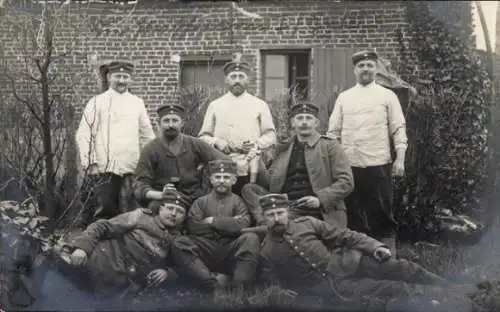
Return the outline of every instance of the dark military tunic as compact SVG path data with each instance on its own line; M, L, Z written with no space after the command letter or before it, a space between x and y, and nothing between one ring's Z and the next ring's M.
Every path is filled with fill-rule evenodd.
M282 286L303 293L348 300L353 297L372 296L390 297L395 296L404 296L409 289L406 282L427 284L436 283L447 284L442 278L426 270L418 264L404 260L397 260L393 258L381 263L377 262L373 257L374 251L383 244L363 234L346 229L340 229L325 222L311 217L302 217L290 222L289 226L283 235L276 237L269 233L262 244L261 253L262 276L268 280L277 279Z
M149 272L155 269L168 269L172 264L170 260L170 245L175 238L181 235L181 229L166 228L155 216L144 213L139 209L131 212L122 214L108 220L99 220L90 225L80 237L76 238L72 244L74 248L82 249L87 253L88 259L85 268L96 291L111 291L128 287L130 280L140 284Z
M141 154L136 170L136 179L134 185L134 194L136 198L144 207L150 202L145 196L147 192L151 190L162 191L164 185L173 182L171 178L176 178L180 180L175 183L177 190L188 196L193 200L207 193L209 186L203 183L203 177L201 167L212 160L219 159L226 159L228 157L203 141L188 135L179 134L178 140L178 152L173 153L164 138L158 137L146 145Z
M187 225L190 236L181 238L183 248L176 248L179 258L177 262L188 263L193 262L195 258L200 259L211 272L218 272L232 275L238 261L245 261L250 263L240 275L254 274L259 248L259 239L255 233L247 233L241 234L241 229L250 226L250 217L248 211L241 198L233 193L223 196L218 195L214 190L210 193L197 199L193 204L188 214ZM214 217L213 224L206 224L201 221L208 217ZM205 278L201 276L197 278Z

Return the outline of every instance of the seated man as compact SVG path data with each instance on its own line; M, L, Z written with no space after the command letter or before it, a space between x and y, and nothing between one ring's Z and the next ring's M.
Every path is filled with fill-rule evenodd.
M265 185L248 184L243 187L242 196L255 222L260 226L263 222L262 210L259 206L259 197L269 192L274 193L286 193L293 204L290 208L290 214L292 218L303 216L312 216L342 227L347 227L347 218L344 201L345 197L353 191L354 185L352 173L349 163L345 154L339 143L328 137L319 134L317 130L319 123L318 115L319 111L318 107L308 102L301 102L292 107L290 115L292 129L296 134L289 143L278 146L275 158L268 171L267 181Z
M282 286L300 294L317 296L327 299L334 299L346 302L355 302L365 297L376 297L382 301L412 294L411 290L414 284L432 284L444 286L451 284L447 281L417 264L409 261L392 257L389 249L380 242L361 233L338 227L312 217L301 217L294 220L289 220L289 201L286 194L269 194L259 198L268 226L268 231L261 248L260 257L263 277L270 281L274 277Z
M218 160L210 162L209 166L210 174L210 181L213 187L210 193L197 199L189 210L187 224L189 235L178 239L172 247L172 253L175 263L179 266L180 272L184 272L198 280L206 287L213 290L224 284L222 276L216 272L232 275L231 285L236 286L243 285L254 277L257 265L257 257L259 249L259 237L254 233L241 234L241 229L250 225L250 217L246 207L240 197L232 193L232 187L236 181L236 163L230 160Z
M66 258L67 266L64 262L60 262L62 272L79 274L84 280L76 281L85 290L102 295L111 295L118 292L134 289L138 291L146 286L155 286L168 280L175 280L176 273L171 269L170 247L173 241L182 234L186 217L186 212L191 203L190 199L178 192L170 191L165 193L161 202L155 202L151 211L140 209L121 214L109 220L101 219L91 224L83 233L69 244L69 248L73 249L71 254ZM61 256L64 260L64 252Z
M152 200L161 200L165 194L163 190L167 187L173 187L193 200L209 192L203 185L202 167L211 160L229 157L200 139L180 133L183 126L184 107L177 105L170 105L158 108L159 124L162 134L147 144L141 153L136 170L136 177L133 188L135 197L143 207L147 207Z

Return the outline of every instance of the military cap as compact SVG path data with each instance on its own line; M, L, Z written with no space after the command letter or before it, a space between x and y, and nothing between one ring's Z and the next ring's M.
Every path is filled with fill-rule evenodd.
M237 172L237 166L235 162L229 159L228 160L222 159L216 159L218 160L213 160L209 162L209 170L210 174L219 173L227 173L236 174Z
M263 211L269 210L272 209L284 208L288 208L290 203L287 194L282 194L272 193L260 197L259 199L259 203Z
M378 58L378 54L374 51L365 51L367 50L363 51L357 52L352 55L352 59L353 65L355 65L359 62L365 60L371 60L376 61Z
M292 107L290 111L290 118L298 114L304 113L309 114L311 114L318 118L319 114L319 108L313 102L302 100L304 101L299 101L294 105Z
M157 113L160 119L164 116L168 114L176 114L182 116L184 115L185 111L184 107L182 105L176 104L171 104L167 105L164 105L157 109Z
M157 214L161 206L165 204L171 204L179 206L183 208L187 211L190 207L193 201L189 197L185 195L180 192L173 190L166 190L161 200L156 200L152 201L148 207L152 212L153 214Z
M127 73L132 74L133 70L134 70L134 66L131 62L123 61L113 61L106 65L106 72L109 73L123 72Z
M225 64L223 68L224 72L226 76L230 73L234 71L242 71L246 73L248 75L250 71L250 67L248 63L241 60L241 54L237 53L239 54L235 54L235 56L233 60Z

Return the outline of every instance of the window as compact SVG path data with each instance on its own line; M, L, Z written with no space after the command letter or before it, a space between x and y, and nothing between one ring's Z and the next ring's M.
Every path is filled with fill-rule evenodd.
M272 101L295 89L297 93L297 98L307 98L309 94L309 90L310 54L309 50L270 50L266 51L262 51L262 58L263 74L262 85L263 95L266 101Z
M206 86L223 88L225 79L223 68L226 63L231 60L231 57L222 57L218 58L210 57L184 57L181 63L180 83L183 88L205 85Z

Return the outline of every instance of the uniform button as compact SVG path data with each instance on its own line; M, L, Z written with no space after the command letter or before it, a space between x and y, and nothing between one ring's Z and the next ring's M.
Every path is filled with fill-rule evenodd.
M305 259L308 263L310 260L310 259L306 257Z
M293 247L295 248L293 249L298 250L298 247L296 246Z
M316 268L317 265L314 263L312 265L313 268Z
M304 252L300 252L300 256L304 256Z
M290 243L292 244L293 242L294 241L290 239L289 242Z
M322 273L322 276L325 277L328 275L326 273Z

